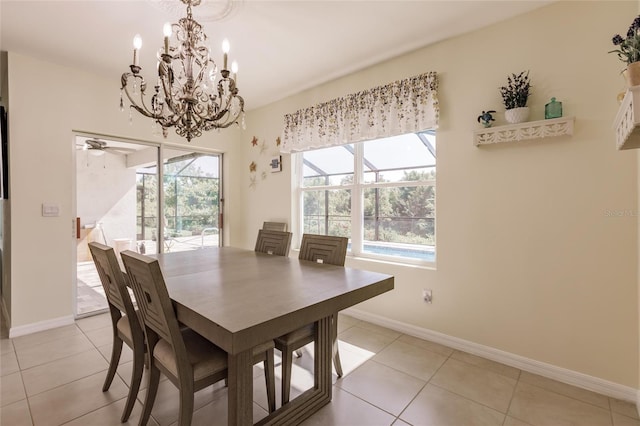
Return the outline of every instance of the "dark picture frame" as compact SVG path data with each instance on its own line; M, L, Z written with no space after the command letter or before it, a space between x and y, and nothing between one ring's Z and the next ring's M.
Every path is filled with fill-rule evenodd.
M2 106L0 106L0 135L1 155L0 168L1 166L0 175L0 184L1 198L5 199L9 199L8 160L8 129L7 110Z

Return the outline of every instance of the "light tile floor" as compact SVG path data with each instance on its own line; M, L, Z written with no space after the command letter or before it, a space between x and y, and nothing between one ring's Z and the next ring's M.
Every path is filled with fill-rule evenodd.
M107 310L108 306L104 290L93 260L88 262L77 262L77 314L81 316Z
M340 351L345 376L339 380L334 374L333 401L304 422L303 425L449 425L560 426L564 425L595 426L640 426L640 421L634 405L529 373L463 352L341 315L339 322ZM116 378L108 392L101 391L111 349L111 326L107 314L80 319L73 325L8 340L6 329L2 329L0 369L0 424L9 426L34 425L77 425L81 426L118 425L128 390L132 353L125 347ZM227 397L224 386L218 384L196 393L193 425L226 424ZM162 380L152 414L151 425L175 425L177 418L177 391L169 381ZM301 358L295 360L292 396L296 396L312 385L312 351L309 346ZM254 420L265 416L266 397L263 370L254 367ZM137 424L145 391L145 377L136 407L128 424ZM279 378L279 359L276 359L276 373Z

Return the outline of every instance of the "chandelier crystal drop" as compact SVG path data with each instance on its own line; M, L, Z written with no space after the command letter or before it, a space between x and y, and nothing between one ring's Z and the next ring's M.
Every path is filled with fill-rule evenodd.
M216 84L218 70L214 61L209 57L210 49L205 43L207 39L202 26L192 18L192 7L200 4L202 0L181 0L187 7L187 16L172 24L168 23L164 26L164 44L158 53L157 82L149 103L146 94L147 84L140 73L138 54L143 42L138 34L134 38L133 64L129 66L131 71L124 73L121 78L120 110L124 110L123 92L130 102L130 107L145 116L151 118L160 125L165 139L170 127L175 127L178 135L184 137L190 142L193 138L201 136L203 131L226 128L241 121L244 128L244 99L238 95L237 81L237 62L232 64L233 77L227 67L229 43L225 38L222 44L223 54L223 68L220 72L220 78ZM170 45L171 37L175 36L176 45Z

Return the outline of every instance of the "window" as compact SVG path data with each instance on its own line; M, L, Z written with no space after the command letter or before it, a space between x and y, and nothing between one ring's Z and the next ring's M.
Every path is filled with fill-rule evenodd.
M435 131L426 131L364 142L308 151L298 154L300 175L300 212L302 232L350 237L350 253L359 256L435 262L435 218L436 142Z

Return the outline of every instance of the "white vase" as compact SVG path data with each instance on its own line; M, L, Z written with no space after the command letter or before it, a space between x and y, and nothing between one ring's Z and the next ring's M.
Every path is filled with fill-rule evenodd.
M522 123L527 121L529 117L529 107L520 107L516 108L505 110L505 117L506 121L512 124Z

